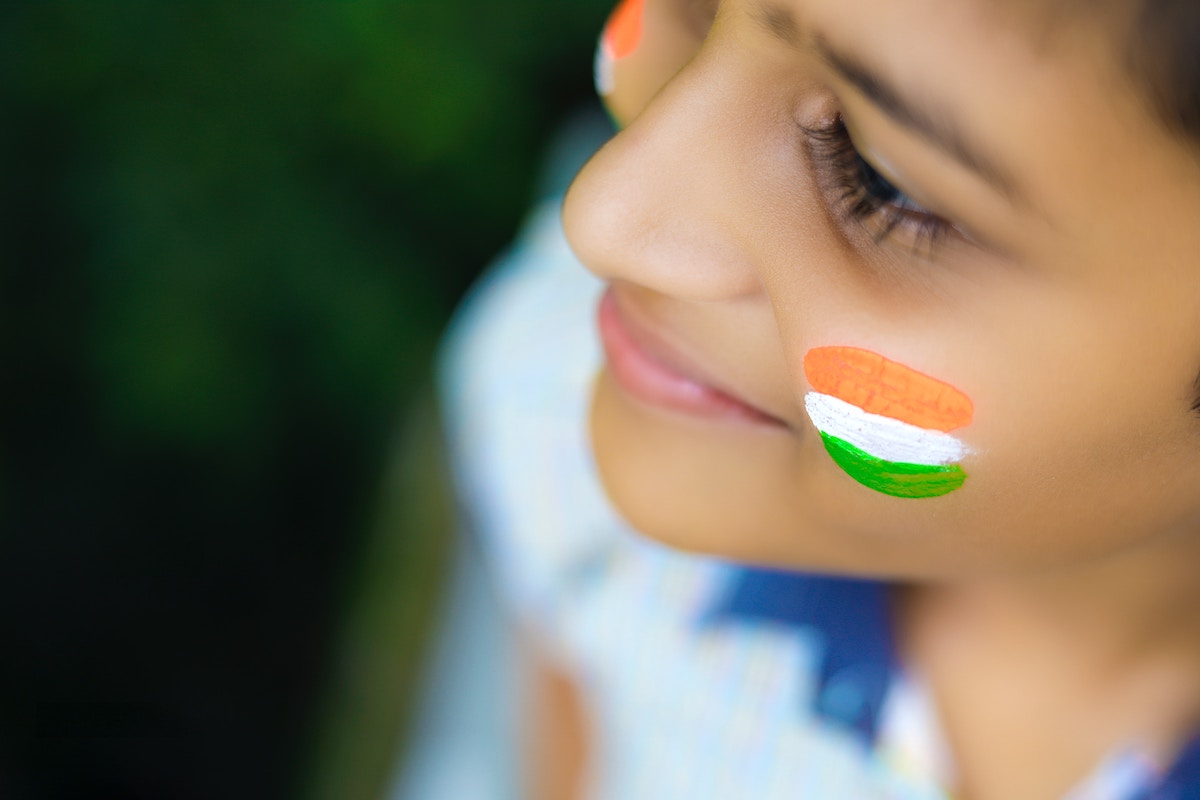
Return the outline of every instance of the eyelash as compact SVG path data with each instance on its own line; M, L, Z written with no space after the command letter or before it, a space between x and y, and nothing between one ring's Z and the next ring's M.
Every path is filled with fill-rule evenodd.
M802 126L819 183L831 201L831 206L849 221L866 229L878 246L902 231L908 235L912 254L931 257L942 240L956 230L953 224L922 207L893 185L863 158L853 143L842 117L838 115L831 121L815 127Z

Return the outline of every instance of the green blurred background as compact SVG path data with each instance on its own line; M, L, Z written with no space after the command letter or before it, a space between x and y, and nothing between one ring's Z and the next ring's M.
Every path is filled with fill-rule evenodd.
M7 0L0 4L0 343L4 373L0 396L0 798L375 798L392 767L446 563L447 499L435 464L439 450L430 384L430 358L451 309L478 271L510 239L530 201L538 158L556 125L591 99L591 57L609 0L198 2Z

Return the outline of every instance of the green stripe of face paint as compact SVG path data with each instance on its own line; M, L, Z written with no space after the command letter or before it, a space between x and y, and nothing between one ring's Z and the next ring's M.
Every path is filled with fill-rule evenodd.
M968 476L958 465L926 465L887 461L876 457L839 438L820 431L826 449L835 462L855 480L871 489L896 497L924 498L944 495L961 487Z

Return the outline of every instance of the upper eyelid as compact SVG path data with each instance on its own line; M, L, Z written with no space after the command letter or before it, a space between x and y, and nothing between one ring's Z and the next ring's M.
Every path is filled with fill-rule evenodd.
M975 247L1006 259L1014 259L1015 255L1007 248L965 226L954 220L953 216L932 209L927 205L916 200L910 192L901 186L878 167L863 157L865 161L877 171L891 184L921 213L938 220L945 226L946 232L950 233Z
M1011 246L1002 244L995 239L981 233L973 227L964 225L952 211L943 210L942 204L925 200L926 192L909 190L906 181L894 177L894 172L885 165L881 165L870 148L861 147L856 140L854 132L855 126L843 118L849 140L855 151L894 186L915 202L925 211L946 221L958 237L975 247L1007 261L1023 261L1021 254ZM836 97L831 97L832 102L839 110L843 103ZM837 117L842 118L841 110Z
M891 171L871 158L869 153L855 142L851 130L848 125L846 133L850 145L862 159L923 212L941 220L960 238L976 247L1007 259L1012 259L1016 257L1012 251L991 239L956 221L955 216L938 210L935 205L916 199L922 192L914 192L904 186L905 182L892 176Z
M831 120L824 121L815 126L800 125L806 139L806 146L817 174L818 184L829 209L844 220L841 224L852 224L868 233L877 245L881 245L900 227L912 231L914 237L912 251L915 255L925 243L931 255L944 236L962 234L962 228L943 216L918 203L906 190L864 156L860 147L856 145L840 114ZM872 170L900 196L885 200L867 184L862 173L862 165ZM865 220L883 215L884 227L877 231L869 231Z
M929 203L918 201L917 197L923 192L910 190L903 179L895 177L893 170L883 163L872 153L870 148L864 148L856 141L852 126L846 124L843 119L844 134L849 145L860 159L880 175L890 184L914 204L931 215L946 218L946 216L934 210Z

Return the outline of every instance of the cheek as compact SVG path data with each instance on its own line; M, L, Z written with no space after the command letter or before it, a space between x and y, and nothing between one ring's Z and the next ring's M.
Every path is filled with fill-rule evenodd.
M737 425L715 425L632 403L603 371L596 382L591 413L591 439L599 475L611 502L632 527L647 536L679 549L747 560L778 560L778 543L773 541L776 532L794 529L794 509L780 499L795 496L793 474L796 441L790 436Z
M954 537L947 534L945 501L962 513L963 505L952 498L927 503L898 499L867 491L834 467L809 431L778 433L741 426L713 426L631 403L602 372L596 384L591 417L591 437L599 476L611 503L634 530L671 547L749 563L881 575L939 574L955 559Z
M653 97L693 56L701 43L694 31L680 21L672 0L623 0L612 13L600 37L595 58L596 89L618 126L625 126L638 116Z
M607 100L613 93L616 87L615 69L618 63L627 60L637 51L643 37L644 0L623 0L612 13L603 30L597 46L595 61L595 83L598 94Z
M1012 451L982 452L968 461L971 477L964 489L935 499L917 500L869 490L834 465L822 446L806 433L769 436L759 431L699 424L632 403L601 373L594 393L590 432L599 476L612 505L633 529L672 548L750 563L888 577L929 579L1010 574L1073 563L1109 553L1146 539L1145 527L1158 531L1184 517L1196 503L1179 503L1200 480L1156 481L1143 475L1132 481L1112 470L1094 474L1084 487L1072 478L1087 468L1076 459L1048 453L1036 457ZM1175 499L1170 505L1150 500L1163 491Z
M1124 400L1113 384L1097 380L1095 363L1081 364L1071 378L1089 381L1090 392L1072 394L1056 383L1064 369L1004 368L995 353L955 365L959 387L874 352L851 347L828 346L796 351L795 380L764 386L764 395L801 403L791 429L780 434L690 420L633 403L602 374L597 383L591 418L593 443L599 475L614 506L634 529L669 546L736 560L787 567L913 578L1007 575L1077 563L1145 544L1200 512L1200 437L1175 419L1168 403L1139 411L1142 396L1170 396L1165 389ZM899 415L919 434L911 438L862 417ZM934 480L896 468L897 463L933 466ZM840 447L833 438L852 444L861 454Z

